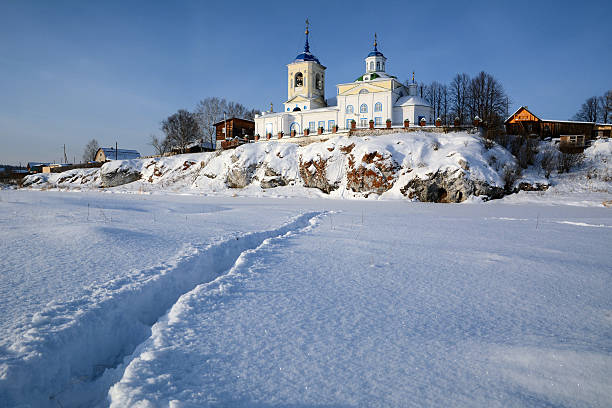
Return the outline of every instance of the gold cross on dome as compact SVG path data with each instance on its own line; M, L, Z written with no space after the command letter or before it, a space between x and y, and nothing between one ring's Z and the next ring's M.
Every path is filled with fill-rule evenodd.
M308 34L309 32L309 21L307 17L305 21L306 25L306 29L305 33Z

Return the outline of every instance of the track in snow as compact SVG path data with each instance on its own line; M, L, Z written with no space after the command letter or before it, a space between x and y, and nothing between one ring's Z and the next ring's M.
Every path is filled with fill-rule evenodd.
M0 406L35 407L72 407L102 404L110 386L120 379L128 358L138 346L150 336L153 324L168 311L180 297L200 284L212 281L230 270L243 252L257 248L268 239L299 231L309 226L322 212L305 213L275 230L248 233L205 247L192 246L173 261L116 279L91 289L79 298L65 303L51 304L33 317L31 327L22 340L0 355Z

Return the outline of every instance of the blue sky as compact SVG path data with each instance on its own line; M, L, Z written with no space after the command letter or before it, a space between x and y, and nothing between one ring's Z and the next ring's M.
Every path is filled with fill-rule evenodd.
M513 101L511 109L525 104L546 118L569 119L588 96L599 95L612 88L612 6L606 1L420 2L396 1L309 2L307 8L300 2L217 2L193 1L162 2L148 1L45 1L37 2L0 0L0 163L61 160L65 143L69 159L80 158L86 142L95 137L103 146L118 145L151 154L148 138L151 133L160 134L159 122L179 109L192 109L201 98L218 95L264 111L272 101L277 109L286 98L286 66L304 46L304 18L311 20L311 50L327 68L326 88L330 97L337 83L350 81L362 74L363 60L372 46L373 33L378 32L379 48L388 58L387 71L404 81L416 70L416 80L448 82L461 71L473 75L483 69L499 78Z

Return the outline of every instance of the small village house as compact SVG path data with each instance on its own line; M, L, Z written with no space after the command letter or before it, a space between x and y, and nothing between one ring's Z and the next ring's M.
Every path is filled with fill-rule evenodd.
M116 149L112 147L107 148L103 147L98 149L96 153L94 161L99 162L103 162L111 160L122 160L135 159L141 156L139 152L135 150L121 149Z
M222 141L238 138L243 139L253 139L255 131L255 122L244 119L232 117L214 124L216 131L216 147L220 149Z
M536 136L542 139L547 138L559 138L562 142L578 144L579 142L584 147L586 141L600 137L611 137L612 124L604 124L592 122L555 120L542 119L529 110L527 106L522 106L504 122L507 134ZM582 136L581 138L571 136Z

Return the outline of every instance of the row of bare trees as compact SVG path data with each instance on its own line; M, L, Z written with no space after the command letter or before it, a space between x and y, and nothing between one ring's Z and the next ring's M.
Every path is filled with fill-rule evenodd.
M445 125L452 124L457 118L461 124L471 123L474 117L478 116L487 127L495 127L500 125L507 116L510 100L501 83L491 75L482 71L472 78L466 73L456 74L448 85L435 81L429 84L418 84L418 93L433 107L435 118L440 118Z
M608 123L608 121L612 120L612 90L608 90L603 96L593 96L589 98L582 104L580 109L574 117L575 120L591 122L599 122Z
M199 101L193 112L181 109L161 122L161 129L164 136L151 135L149 143L155 150L160 155L174 149L184 152L188 145L200 140L211 148L215 148L216 138L214 124L226 118L239 118L249 120L254 120L255 115L261 112L255 109L250 109L239 103L216 97L209 97Z

